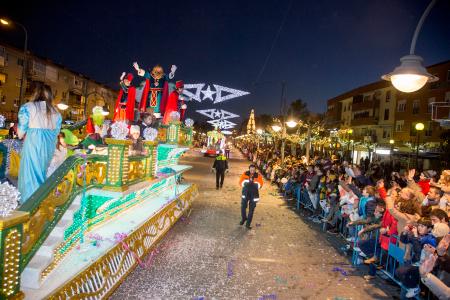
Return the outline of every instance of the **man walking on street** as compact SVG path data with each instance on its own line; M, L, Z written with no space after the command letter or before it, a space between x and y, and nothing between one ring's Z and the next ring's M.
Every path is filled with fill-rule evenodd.
M220 150L219 153L214 162L212 169L216 174L216 189L222 188L224 181L225 172L228 172L228 163L226 158L223 154L223 150Z
M263 185L263 181L262 177L256 170L255 165L251 164L248 171L245 172L241 175L239 183L242 188L241 213L242 218L240 224L243 225L246 221L246 228L251 229L251 224L255 207L257 202L259 201L259 190ZM249 211L247 216L247 206L249 206Z

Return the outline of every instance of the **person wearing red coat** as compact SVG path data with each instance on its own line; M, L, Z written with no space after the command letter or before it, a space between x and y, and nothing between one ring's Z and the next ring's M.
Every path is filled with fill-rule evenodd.
M184 82L180 80L181 81L176 81L175 88L175 90L171 93L170 94L166 105L164 115L163 124L168 124L170 121L170 116L171 112L176 111L178 111L178 102L180 95L182 95L184 87Z
M129 72L125 78L125 71L121 77L120 85L120 89L118 97L116 101L113 119L113 121L128 121L128 123L134 122L134 115L136 92L136 88L130 84L133 79L133 75Z

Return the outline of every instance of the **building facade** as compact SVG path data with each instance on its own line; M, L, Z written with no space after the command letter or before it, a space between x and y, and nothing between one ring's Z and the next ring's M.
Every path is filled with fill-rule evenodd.
M428 72L439 77L439 81L427 85L417 92L411 93L403 93L396 90L388 81L378 81L352 90L327 101L327 128L332 129L351 129L352 140L355 145L355 151L354 161L358 161L362 157L366 156L376 149L390 149L394 147L399 151L410 152L414 150L418 141L415 125L420 122L425 125L424 131L418 133L420 147L429 151L437 150L442 141L440 137L445 128L432 117L433 103L450 103L450 60L427 68Z
M27 69L25 70L26 84L24 91L24 103L30 95L30 82L35 81L39 81L44 82L51 87L54 95L54 103L55 105L64 100L69 106L67 110L61 111L64 120L69 120L78 121L85 118L85 112L89 115L95 105L106 106L112 115L117 95L116 91L85 76L70 70L47 59L28 53L27 58ZM20 92L22 72L24 65L24 55L23 51L7 45L0 44L0 113L4 115L6 119L13 122L17 122L17 114L20 104Z

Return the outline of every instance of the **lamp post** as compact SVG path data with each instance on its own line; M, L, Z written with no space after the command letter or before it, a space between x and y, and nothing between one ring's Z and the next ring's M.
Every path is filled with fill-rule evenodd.
M351 141L350 137L353 133L353 130L352 129L348 129L347 132L347 138L348 144L347 151L350 152L350 141ZM349 158L351 161L352 154L351 155L350 153Z
M417 123L415 126L415 128L417 132L417 136L416 143L417 141L416 148L416 169L418 169L418 159L419 149L420 137L420 133L424 128L424 124L422 123Z
M352 138L350 141L352 145L352 150L350 159L352 164L355 162L353 162L354 154L354 141Z
M389 142L391 147L389 148L391 148L390 151L390 158L391 166L393 165L392 156L392 154L395 142L393 139L390 139Z
M25 35L24 46L24 60L22 68L21 81L20 91L19 100L19 107L22 105L23 101L23 96L24 94L23 89L26 83L26 79L25 75L27 68L27 53L28 33L26 27L20 23L15 21L13 22L5 18L0 18L0 24L4 26L10 26L12 22L13 23L17 25L23 29Z
M439 78L429 73L422 64L423 60L421 57L414 54L417 40L419 33L424 22L429 13L437 1L438 0L432 0L427 7L420 19L415 30L411 44L409 55L404 56L400 59L401 65L395 68L394 71L381 77L383 79L391 82L396 89L406 93L414 92L420 89L428 82L434 82L440 79Z
M263 133L263 130L262 129L258 129L256 130L257 136L257 150L259 150L260 144L260 137Z

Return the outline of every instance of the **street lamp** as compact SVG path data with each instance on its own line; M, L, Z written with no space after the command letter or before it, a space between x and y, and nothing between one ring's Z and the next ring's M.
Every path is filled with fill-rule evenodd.
M422 123L417 123L415 126L415 128L417 132L417 138L416 143L417 141L416 148L416 169L418 169L418 158L419 150L420 134L420 130L421 132L424 128L424 124Z
M286 122L286 125L290 128L295 128L293 127L297 126L298 123L296 121L290 120Z
M19 107L20 107L23 101L23 97L24 93L23 90L25 83L26 78L25 77L25 73L27 69L27 49L28 37L28 33L25 27L20 23L15 21L13 22L5 18L0 18L0 24L4 26L10 26L12 22L22 28L25 34L24 47L24 60L22 68L21 81L20 91L19 100Z
M256 130L257 134L261 135L263 132L263 130L262 129L258 129Z
M392 155L395 141L392 139L390 139L389 142L390 146L391 144L390 155L390 161L392 167Z
M69 107L66 100L62 99L61 102L58 103L57 106L60 110L64 111L65 110Z
M439 78L429 73L422 64L423 60L421 57L414 54L417 39L422 26L430 11L437 1L438 0L432 0L421 17L414 33L410 49L409 55L404 56L400 59L401 65L395 68L394 71L381 77L383 80L390 81L396 89L406 93L414 92L420 89L428 82L434 82L440 79Z
M272 125L272 127L273 131L278 132L282 129L282 127L278 125Z

